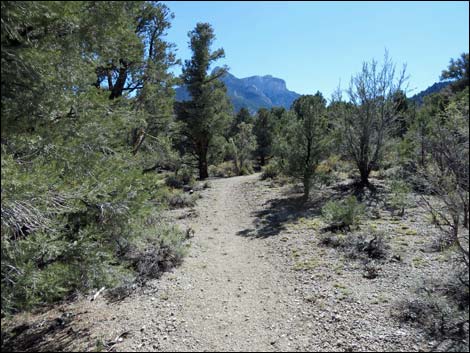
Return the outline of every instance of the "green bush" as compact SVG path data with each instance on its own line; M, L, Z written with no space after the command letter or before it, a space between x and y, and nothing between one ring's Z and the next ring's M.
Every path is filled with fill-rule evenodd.
M237 175L237 172L235 167L232 161L227 161L215 166L213 165L209 166L208 171L210 176L223 178L232 177Z
M331 201L326 204L322 209L322 213L327 222L334 226L345 228L349 228L354 225L358 224L365 211L365 207L361 203L357 201L356 197L351 195L344 200L339 202L337 201Z
M190 186L194 185L195 181L194 175L193 171L189 168L187 167L185 167L178 171L178 178L182 181L184 185L188 185Z
M167 176L165 180L165 184L170 187L172 188L176 188L180 189L184 187L185 185L190 186L190 187L194 185L195 181L194 175L193 175L192 171L188 168L182 168L182 169L177 172L177 173Z
M139 281L144 282L149 279L159 278L163 272L181 263L183 258L187 251L187 248L183 244L185 237L184 233L178 228L174 226L165 225L153 228L154 234L148 235L141 241L138 244L130 246L124 257L129 262L136 273Z
M161 187L161 177L152 173L143 174L141 169L129 163L129 159L116 154L103 154L98 148L96 152L81 148L79 143L75 149L49 145L49 157L35 159L26 166L18 163L2 149L2 223L1 227L2 315L13 313L60 300L76 292L86 293L102 286L109 288L131 281L136 277L135 269L124 257L126 247L145 236L148 229L144 223L149 214L157 214L168 202L164 197L168 192L166 187ZM37 149L35 145L31 143L30 148ZM140 161L134 160L137 166Z
M175 175L170 175L166 177L165 182L166 185L171 188L175 188L179 189L183 188L184 183L181 178Z
M170 193L167 197L167 201L168 205L172 208L176 208L193 207L195 204L198 196L196 194L192 194L186 193L180 191L176 191L178 192Z
M252 163L248 161L245 164L241 169L239 173L239 175L249 175L254 173L253 167Z
M276 162L271 161L270 163L263 167L261 177L262 180L270 179L274 179L275 178L280 174L280 169Z
M404 216L405 209L408 205L408 195L411 191L411 189L407 183L401 180L395 179L391 181L390 189L391 187L390 194L388 201L389 206L392 210L392 212L396 212L400 216Z

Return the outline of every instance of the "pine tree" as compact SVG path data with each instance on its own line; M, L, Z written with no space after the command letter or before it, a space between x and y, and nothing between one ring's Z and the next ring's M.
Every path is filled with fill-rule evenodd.
M230 138L230 144L236 172L239 175L247 174L248 170L246 169L247 163L256 147L256 140L253 134L253 125L242 122L238 126L238 133L234 137Z
M148 160L160 158L150 145L170 153L169 143L161 143L170 138L168 130L159 128L172 119L173 93L173 76L167 71L175 61L164 35L171 17L166 7L157 3L140 1L106 2L21 2L1 2L2 34L2 86L1 163L2 191L1 195L2 315L60 299L74 291L87 291L96 287L118 285L135 277L138 259L129 257L130 248L139 255L138 246L147 246L158 254L162 234L173 237L175 246L165 251L172 258L178 258L178 232L160 226L150 227L146 223L150 214L156 215L155 200L164 205L156 173L142 174L142 168ZM137 146L129 139L135 129L144 133L136 136ZM131 65L122 73L121 59ZM102 68L109 68L110 80L107 71L101 81ZM150 130L157 138L144 139ZM151 232L153 244L147 242Z
M285 132L283 154L286 160L285 173L301 180L304 187L304 199L308 200L316 168L319 163L325 156L328 144L328 130L326 108L326 101L319 91L314 95L307 95L299 97L292 105L295 118L290 123Z
M272 146L274 137L274 133L275 125L272 117L269 110L262 108L258 110L254 125L254 133L256 137L257 144L256 155L259 160L260 165L263 166L265 165L267 160L272 154Z
M198 23L195 29L188 34L190 39L190 47L193 52L192 58L186 61L183 68L182 81L186 86L191 97L190 101L184 102L177 107L178 118L183 124L183 134L187 137L188 143L197 160L200 180L208 177L208 151L215 136L220 135L227 129L231 115L232 109L228 100L225 85L218 79L227 72L226 68L219 69L211 74L207 73L212 62L224 57L224 49L219 49L212 52L210 48L215 38L212 26L207 23Z
M243 106L235 116L234 120L232 122L229 132L229 136L233 137L234 136L239 133L239 127L241 123L249 124L253 124L254 122L254 118L250 113L248 109L244 107Z

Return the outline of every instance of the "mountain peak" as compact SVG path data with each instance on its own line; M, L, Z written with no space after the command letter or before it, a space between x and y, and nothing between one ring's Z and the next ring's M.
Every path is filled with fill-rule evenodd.
M301 95L286 88L286 83L283 79L274 77L270 74L262 76L257 75L244 78L238 78L228 72L221 77L221 81L226 85L228 94L236 111L244 107L248 109L252 114L260 108L282 107L289 109L293 101ZM176 99L180 101L189 99L189 95L184 87L178 87L176 90ZM221 69L220 67L216 67L211 71L213 73Z

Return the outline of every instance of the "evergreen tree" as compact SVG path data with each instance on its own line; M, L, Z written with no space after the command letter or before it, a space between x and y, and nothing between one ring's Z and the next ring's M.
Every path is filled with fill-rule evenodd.
M64 2L8 2L1 2L2 32L2 108L1 153L2 191L1 195L2 267L2 315L60 299L74 291L87 291L95 287L120 285L141 275L134 271L142 267L139 247L149 247L156 255L167 240L172 238L172 246L167 251L169 258L180 259L179 232L160 226L149 226L148 217L157 214L155 200L164 205L156 174L142 174L142 167L148 159L156 159L156 152L144 147L150 139L143 139L151 127L162 121L172 119L173 91L173 78L167 69L174 63L169 44L163 39L171 17L166 6L152 2ZM100 81L101 71L96 68L109 68L110 82L107 75ZM135 129L143 132L132 142L130 137ZM161 141L170 138L166 130L162 130ZM155 274L162 270L162 265L155 261ZM121 59L130 64L123 74Z
M286 130L283 155L286 161L285 169L285 173L301 180L304 186L304 199L308 200L316 168L323 157L324 159L328 143L328 130L326 108L326 101L319 91L314 95L307 95L299 97L292 105L295 117Z
M186 61L183 68L182 79L190 94L191 100L178 105L177 110L178 118L183 124L183 132L191 149L197 159L200 180L208 177L208 151L215 136L220 135L227 129L231 115L232 109L228 100L224 84L218 79L226 73L226 68L219 69L211 74L208 74L209 66L215 61L225 56L222 48L212 52L210 48L215 38L213 29L209 23L198 23L195 29L188 34L190 39L190 47L193 53L192 58Z
M254 133L256 137L257 147L256 151L256 155L259 160L260 165L263 166L266 164L266 160L272 155L272 147L274 135L274 128L275 126L269 110L262 108L258 110L254 125Z
M247 174L247 163L252 154L256 147L256 140L253 134L253 125L242 122L237 126L238 133L232 138L230 140L232 155L234 159L235 170L238 175L242 175Z
M461 91L470 84L470 70L469 53L462 53L459 58L455 59L451 59L447 69L442 71L441 76L441 80L450 80L454 81L452 85L457 91Z
M239 110L239 111L235 116L234 120L232 122L229 133L229 136L234 136L238 134L239 132L239 127L241 123L249 124L253 124L254 123L254 119L252 115L250 114L249 110L243 107Z

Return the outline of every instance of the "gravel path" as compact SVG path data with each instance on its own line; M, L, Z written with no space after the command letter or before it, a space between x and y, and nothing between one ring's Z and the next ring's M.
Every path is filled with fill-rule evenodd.
M244 189L258 179L258 175L211 180L211 186L198 204L196 210L199 215L191 226L195 232L189 256L181 267L175 270L177 284L160 283L166 288L166 294L169 308L178 308L170 313L179 324L174 330L163 337L158 346L159 350L261 351L301 349L302 337L295 337L291 333L301 334L304 327L296 310L299 299L284 272L275 265L273 259L269 259L269 250L262 239L252 239L239 235L245 230L253 226L254 218L250 204Z

